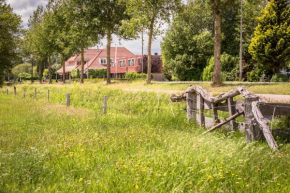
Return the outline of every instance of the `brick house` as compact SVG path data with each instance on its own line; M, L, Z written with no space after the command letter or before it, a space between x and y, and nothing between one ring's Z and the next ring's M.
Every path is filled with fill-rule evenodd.
M125 78L125 73L130 72L142 72L141 64L142 66L142 57L144 65L144 58L147 58L147 56L138 55L134 55L134 54L124 47L111 47L111 73L111 77L116 78ZM107 69L107 60L106 49L87 49L84 53L85 62L84 69L85 76L90 77L88 69ZM65 69L66 75L65 73L66 78L71 78L71 71L77 68L81 70L81 55L76 55L69 58L65 63ZM152 56L153 60L158 60L162 63L160 54ZM62 68L57 71L58 74L62 76L63 68Z

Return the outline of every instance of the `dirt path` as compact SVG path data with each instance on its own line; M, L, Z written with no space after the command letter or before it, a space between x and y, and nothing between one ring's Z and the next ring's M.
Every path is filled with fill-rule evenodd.
M269 102L280 102L289 103L290 101L290 95L284 95L266 94L256 94ZM127 89L122 89L126 91L137 92L139 91L148 92L164 93L171 94L181 94L182 92L183 91L175 90L168 90L150 89L143 89L129 88L125 88Z

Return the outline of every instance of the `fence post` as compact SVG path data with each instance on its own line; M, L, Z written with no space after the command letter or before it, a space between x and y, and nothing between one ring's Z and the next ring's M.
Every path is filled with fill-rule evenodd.
M205 124L204 109L204 100L203 98L200 94L198 95L199 99L199 105L198 103L199 107L199 115L200 127L203 127Z
M261 137L261 132L259 126L259 125L256 121L253 114L252 109L252 102L260 100L257 98L259 97L250 97L245 99L245 125L246 137L247 141L259 140Z
M103 114L106 114L107 110L107 96L104 96L103 105Z
M25 90L23 90L23 98L25 98Z
M218 118L218 105L215 103L211 103L212 105L211 104L213 111L213 116L215 123L219 123L220 122Z
M6 90L6 94L8 95L8 87Z
M14 96L16 96L16 86L14 86Z
M69 107L70 105L70 93L66 93L66 106Z
M35 95L34 97L36 101L37 99L37 89L35 87L35 94L34 92Z
M47 101L49 101L49 96L50 92L51 91L47 90Z
M196 120L197 102L197 97L196 93L187 93L186 97L187 107L187 119L188 121L193 120L195 121Z
M228 103L229 115L230 117L234 115L235 113L235 108L234 104L233 97L229 97L227 101ZM231 120L230 123L230 128L233 132L234 131L235 125L235 124L234 120Z

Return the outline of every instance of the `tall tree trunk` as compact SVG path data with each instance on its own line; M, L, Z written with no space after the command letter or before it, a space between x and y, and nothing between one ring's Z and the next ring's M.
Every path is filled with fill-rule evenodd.
M110 69L111 65L110 61L110 57L111 41L111 33L112 32L108 31L107 36L107 84L111 84Z
M61 56L61 61L63 69L63 75L62 80L63 78L63 83L65 83L65 64L64 55Z
M81 69L80 82L81 84L84 83L84 48L81 48Z
M152 65L151 60L151 49L152 41L154 26L154 19L153 19L150 24L150 28L148 40L148 55L147 59L148 57L147 64L147 84L150 84L151 82L151 63Z
M39 83L42 84L42 65L40 61L39 66Z
M49 64L48 69L49 83L50 84L52 84L52 80L51 67L51 59L49 55L48 60L48 66Z
M214 28L215 32L214 41L214 73L213 82L213 86L219 86L222 84L221 77L221 63L220 59L221 51L221 15L220 4L220 0L214 0L215 2L214 15L215 13L215 24Z
M240 28L240 57L239 72L239 81L242 81L242 77L243 69L242 62L243 58L242 56L243 52L242 54L243 50L243 0L241 0L241 8L240 15L241 13Z

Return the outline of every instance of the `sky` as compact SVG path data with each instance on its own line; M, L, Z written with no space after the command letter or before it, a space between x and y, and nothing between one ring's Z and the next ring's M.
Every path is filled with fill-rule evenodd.
M31 15L32 15L34 10L36 10L37 6L40 5L46 6L48 0L6 0L7 3L10 4L16 14L20 15L22 18L22 26L27 27L28 20L30 16ZM142 53L142 43L141 38L134 40L120 40L115 36L114 35L111 46L114 47L117 45L119 47L125 47L132 52L139 55ZM162 36L158 36L152 43L152 47L151 52L160 54L161 53L160 48L160 43L162 40ZM148 36L144 34L144 44L143 51L144 49L144 54L147 54ZM106 39L102 39L104 40L101 40L101 44L95 47L104 48L106 47Z

